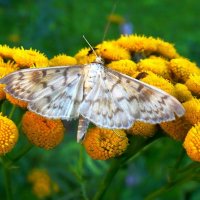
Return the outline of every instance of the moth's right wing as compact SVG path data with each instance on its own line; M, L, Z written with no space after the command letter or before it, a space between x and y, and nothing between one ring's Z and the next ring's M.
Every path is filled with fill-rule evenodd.
M26 69L14 72L6 76L2 79L0 79L0 83L6 84L5 91L10 94L16 98L23 100L28 102L28 108L34 112L46 117L51 118L59 118L69 120L78 117L79 113L78 114L77 109L82 100L83 96L84 72L84 66L76 66L64 67L60 66L58 67L43 68L31 69Z

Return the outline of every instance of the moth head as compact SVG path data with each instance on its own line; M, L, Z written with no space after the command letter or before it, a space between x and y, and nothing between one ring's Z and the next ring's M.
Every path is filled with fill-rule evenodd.
M98 56L97 56L94 62L100 64L104 65L104 59L102 57Z

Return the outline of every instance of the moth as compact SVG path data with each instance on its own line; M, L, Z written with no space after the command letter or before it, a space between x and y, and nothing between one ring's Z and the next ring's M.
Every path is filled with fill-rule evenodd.
M28 109L38 114L48 118L55 119L70 120L79 118L79 122L77 134L77 140L78 142L83 140L90 122L94 123L97 126L110 129L128 129L133 125L135 121L140 121L154 124L166 121L174 120L176 116L181 117L185 111L181 104L177 99L165 92L155 87L113 70L106 67L102 58L96 55L96 60L90 64L71 66L63 66L44 68L23 69L12 73L0 79L0 84L6 84L5 91L18 99L28 102Z

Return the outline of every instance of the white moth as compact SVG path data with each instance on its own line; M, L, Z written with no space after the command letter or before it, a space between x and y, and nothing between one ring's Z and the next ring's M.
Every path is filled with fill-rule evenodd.
M105 67L102 58L97 56L95 61L89 64L73 66L64 66L44 68L25 69L14 72L0 79L0 83L6 84L5 91L14 97L28 102L28 109L36 113L45 117L55 119L70 120L79 118L79 124L77 136L77 141L83 140L90 121L100 127L111 129L127 129L131 127L135 121L141 121L154 124L166 121L174 120L176 115L181 118L185 111L180 102L172 96L165 92L157 88L118 72Z

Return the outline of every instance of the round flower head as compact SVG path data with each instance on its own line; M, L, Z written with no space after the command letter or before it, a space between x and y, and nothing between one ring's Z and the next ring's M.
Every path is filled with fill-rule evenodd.
M18 69L16 64L12 63L14 62L9 61L5 63L5 62L1 60L0 63L0 78L2 78L8 74L13 72L17 70Z
M49 62L46 56L43 54L35 50L29 49L30 50L26 50L22 48L21 49L17 49L17 50L13 56L14 61L17 63L20 68L33 67L31 66L41 67L45 67L49 65Z
M200 123L197 124L189 130L189 131L186 137L183 145L186 150L186 151L188 155L192 160L197 161L199 162L200 160L200 152L199 154L200 150Z
M104 42L103 43L96 46L97 50L97 54L102 56L105 60L108 60L113 61L118 60L131 59L131 55L130 54L128 50L127 52L127 50L123 48L116 44L118 43L111 41L110 42L106 41Z
M141 62L137 63L137 67L139 71L150 71L154 73L163 77L163 78L170 79L170 77L168 67L168 61L164 60L163 58L159 57L152 56L152 57L145 59L140 60L140 61Z
M175 88L176 96L179 101L181 102L185 102L193 98L192 94L191 93L188 89L186 85L179 83L178 83L174 86Z
M17 99L10 95L11 94L6 93L6 99L14 105L18 106L22 108L27 108L28 103L24 101Z
M144 36L133 35L130 35L126 36L122 36L117 40L117 44L118 44L124 48L127 49L132 52L146 52L148 54L152 53L150 52L155 52L157 50L156 41L154 38L150 37L149 38Z
M128 145L128 139L126 136L125 132L121 130L114 130L116 131L106 129L102 129L95 127L97 128L93 128L89 129L83 142L83 144L88 154L94 159L102 160L106 160L121 155L126 149Z
M192 74L188 77L190 78L186 81L186 85L190 91L196 95L200 95L200 75L194 74Z
M64 136L64 127L61 121L62 120L58 120L48 119L36 114L29 111L27 111L24 115L22 119L22 127L24 132L30 141L32 143L37 146L48 150L53 148L59 144L62 140Z
M15 145L18 139L18 130L16 126L13 121L4 116L0 115L0 156L5 154L11 151Z
M130 76L135 72L137 68L135 62L134 62L130 60L120 60L118 61L114 61L108 64L107 67L111 68L111 69L115 70L124 74L126 74Z
M146 76L140 80L146 83L154 86L163 90L173 96L176 96L175 90L173 85L170 81L159 76L149 71L148 71Z
M157 45L156 43L157 48L156 52L163 56L163 57L171 59L179 57L178 52L177 54L175 47L174 49L174 45L164 41L160 39L157 39L156 41Z
M189 78L190 74L195 74L193 73L200 74L200 70L195 63L193 63L188 60L184 58L175 58L177 59L172 59L169 63L169 68L171 71L173 75L175 80L178 81L185 82Z
M64 54L59 54L61 55L54 56L51 60L50 58L49 65L52 66L63 66L72 65L76 65L77 63L76 59L74 57L68 56Z
M175 120L167 122L164 122L160 124L161 128L171 137L176 140L178 140L183 141L185 137L187 134L187 133L192 126L184 117L180 117L182 118L178 118Z
M151 124L137 121L137 122L134 123L132 127L128 130L128 133L132 135L139 135L144 137L148 137L153 136L156 132L157 129L155 124Z
M96 56L93 52L92 53L90 48L85 48L83 49L82 49L74 56L77 61L78 64L87 64L93 62L95 60Z
M184 107L186 111L184 117L185 115L186 120L188 120L192 125L196 124L200 122L200 100L198 99L197 99L194 98L184 103L183 104Z

